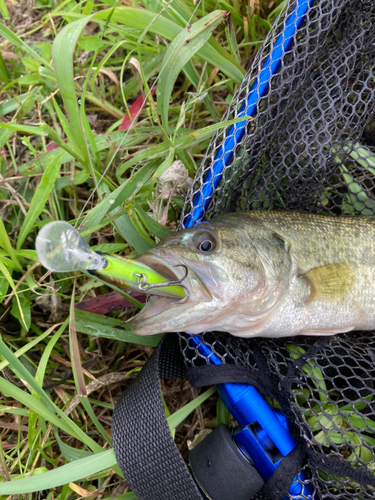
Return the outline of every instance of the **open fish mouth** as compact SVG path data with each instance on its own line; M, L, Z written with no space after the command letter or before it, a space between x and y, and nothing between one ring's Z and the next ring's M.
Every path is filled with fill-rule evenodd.
M160 274L165 277L167 281L175 282L181 280L182 285L188 298L182 300L175 297L166 297L152 294L152 289L148 290L149 298L142 311L135 316L131 322L133 330L136 334L147 335L171 331L174 319L185 313L195 305L199 301L207 302L212 300L212 296L207 289L202 283L199 277L189 266L183 259L177 258L176 254L167 250L157 252L150 251L136 258L138 261L146 265Z

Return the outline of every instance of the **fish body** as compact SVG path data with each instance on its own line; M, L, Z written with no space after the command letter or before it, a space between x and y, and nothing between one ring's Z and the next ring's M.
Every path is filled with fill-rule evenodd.
M188 271L184 284L190 300L180 304L173 299L151 297L145 308L132 321L133 330L137 335L179 331L195 334L208 330L224 331L240 337L279 337L299 335L329 335L362 329L367 330L375 329L375 217L363 217L343 218L291 212L252 211L225 214L213 220L173 234L163 240L153 249L139 256L138 260L171 279L181 278L184 270L173 266L184 264Z

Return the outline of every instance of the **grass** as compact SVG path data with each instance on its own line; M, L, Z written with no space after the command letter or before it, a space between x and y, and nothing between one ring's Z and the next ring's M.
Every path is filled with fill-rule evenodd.
M67 220L79 227L83 237L96 249L130 256L147 250L177 226L187 187L215 130L228 124L219 123L235 90L283 3L278 0L240 2L136 0L120 2L112 1L37 0L32 9L25 0L0 1L0 149L0 326L2 337L0 344L0 413L0 499L12 498L21 500L35 498L62 500L83 498L129 500L135 498L121 476L111 446L110 425L114 401L146 361L160 337L134 337L126 322L135 308L99 315L90 301L83 311L74 307L76 302L100 296L101 314L110 312L105 298L112 289L82 274L51 274L40 266L34 249L38 229L52 220ZM170 426L183 453L202 422L209 427L229 417L219 400L217 414L213 388L194 398L184 383L174 382L163 386ZM163 181L162 174L173 165L179 173L180 184ZM203 415L193 410L208 398Z

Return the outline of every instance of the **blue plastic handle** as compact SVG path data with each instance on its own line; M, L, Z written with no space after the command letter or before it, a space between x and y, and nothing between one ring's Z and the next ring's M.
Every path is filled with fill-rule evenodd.
M261 101L267 95L273 76L279 71L284 54L290 50L294 42L296 32L302 25L309 9L313 4L315 0L298 0L293 11L287 19L285 25L285 30L280 34L275 43L272 52L265 62L259 75L253 83L246 101L239 110L238 118L245 117L247 118L231 126L230 126L226 134L227 138L216 154L212 168L206 174L203 180L202 190L196 194L193 200L191 215L188 216L184 224L186 229L201 221L215 191L220 183L224 169L231 161L236 147L241 141L246 131L248 119L255 116Z
M186 218L185 227L188 228L201 221L216 189L221 181L224 169L231 161L236 147L241 141L245 133L248 119L255 116L261 101L268 93L273 76L279 71L285 53L289 51L294 43L297 30L301 27L314 0L297 0L296 5L286 21L284 31L280 34L275 43L270 55L265 62L259 75L253 83L246 101L240 109L238 117L244 119L229 128L226 134L226 138L216 155L212 168L204 175L202 190L196 194L193 200L191 214ZM285 456L295 447L296 443L293 437L264 399L253 386L245 384L219 384L218 388L221 398L230 412L240 425L245 427L251 424L258 423L275 445L281 454ZM246 452L257 467L258 471L266 481L270 478L279 462L271 466L264 453L264 449L258 441L253 440ZM305 482L307 478L302 471L295 479L289 491L295 498L316 499L316 494L311 483L301 485L297 478ZM208 358L211 364L218 365L221 361L202 340L200 336L188 335L190 344L195 346L201 354Z

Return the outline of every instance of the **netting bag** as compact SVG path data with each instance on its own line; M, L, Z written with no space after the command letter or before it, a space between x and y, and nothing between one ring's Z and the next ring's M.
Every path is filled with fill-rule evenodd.
M206 220L224 211L259 209L300 210L324 214L328 216L375 215L375 2L370 0L311 0L306 20L298 31L293 48L283 56L280 70L273 79L266 96L259 102L257 115L248 122L245 133L220 177L213 169L222 145L228 138L228 130L219 131L212 140L186 201L181 220L181 228L195 215L191 207L201 204ZM374 400L375 368L375 338L373 333L352 332L323 339L300 337L277 340L260 339L246 340L222 333L207 332L201 335L202 342L225 364L247 369L251 374L253 383L285 412L307 444L304 465L320 499L369 499L375 497L375 404ZM239 116L250 91L253 80L260 72L277 38L285 29L285 23L297 2L290 0L258 54L223 119L228 120ZM191 339L181 333L180 345L189 373L194 377L194 370L209 363L208 359ZM207 186L216 182L208 207L203 205Z

